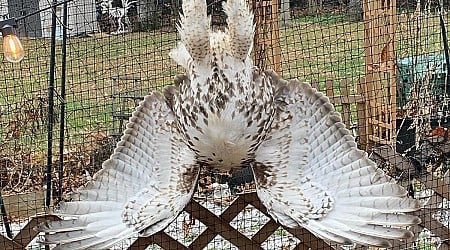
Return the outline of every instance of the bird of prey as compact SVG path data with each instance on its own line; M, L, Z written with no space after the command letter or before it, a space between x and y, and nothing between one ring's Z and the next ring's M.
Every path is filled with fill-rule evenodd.
M223 6L227 19L227 28L223 31L211 31L205 0L185 0L182 4L183 11L178 29L182 41L169 55L186 70L186 74L176 78L174 85L166 87L162 94L156 92L146 96L134 112L121 139L110 158L87 184L74 193L71 200L60 204L58 213L66 220L44 223L36 229L47 233L42 240L44 244L57 244L57 249L104 249L134 235L148 236L164 229L174 220L192 198L200 170L208 168L231 171L250 166L254 174L258 197L274 220L289 228L303 227L321 238L342 244L358 244L387 247L392 239L404 239L413 235L406 227L419 223L419 219L407 213L419 209L418 201L407 197L407 191L391 179L370 160L365 152L358 149L354 138L344 124L327 97L306 84L296 80L286 81L273 72L260 70L254 66L251 57L255 27L252 14L245 0L227 0Z

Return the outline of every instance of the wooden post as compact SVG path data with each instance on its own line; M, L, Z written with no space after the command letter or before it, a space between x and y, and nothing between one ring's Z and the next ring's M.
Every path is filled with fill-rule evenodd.
M367 141L367 149L376 144L386 144L395 147L396 139L396 72L395 39L396 17L396 0L389 1L375 0L372 1L364 0L363 5L364 9L365 49L365 77L364 86L359 89L365 92L361 93L365 98L366 104L365 109L367 118L365 123L367 135L362 141Z
M351 111L349 99L350 94L349 87L350 89L349 82L350 84L349 80L345 79L344 78L341 82L340 86L341 94L343 97L347 97L347 100L343 100L342 109L342 118L347 128L350 129L352 124L351 123Z
M254 61L257 66L263 69L273 69L276 73L281 73L281 50L280 45L279 22L279 5L278 0L252 0L251 4L255 17L256 26L254 42Z
M357 90L356 94L351 94L351 81L347 79L341 80L340 87L340 95L336 95L334 92L334 81L331 79L327 79L325 82L325 94L335 106L342 106L342 111L341 113L343 122L345 123L347 128L350 129L351 127L351 119L352 115L351 109L351 105L354 104L357 106L358 115L358 124L365 124L365 111L364 100L363 96L359 94L362 90ZM365 137L360 135L366 135L365 126L358 126L358 132L360 136L358 143L362 146L366 145L365 143L361 144L361 138ZM312 81L311 86L317 89L317 85L318 81Z
M363 101L359 103L357 103L358 131L358 145L362 150L366 150L368 144L367 140L369 128L367 125L367 118L366 116L368 115L366 105L366 101L363 94L367 93L366 87L365 83L366 81L364 77L361 77L358 82L357 85L356 93L361 96L362 96Z

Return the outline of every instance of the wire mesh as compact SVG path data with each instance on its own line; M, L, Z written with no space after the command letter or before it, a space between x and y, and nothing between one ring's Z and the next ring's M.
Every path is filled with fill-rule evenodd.
M1 232L0 249L42 249L32 228L39 222L49 219L48 212L62 200L68 199L70 193L88 181L110 155L124 129L131 113L145 95L172 83L175 75L184 72L167 56L179 40L176 29L180 8L180 0L142 0L136 1L80 0L67 2L67 25L63 24L64 6L61 1L41 0L0 0L0 20L15 17L20 21L18 30L27 54L21 64L11 64L3 58L0 62L0 137ZM274 69L285 79L297 78L302 82L307 82L328 95L357 139L360 148L365 149L379 166L407 188L410 195L419 199L424 208L416 214L421 217L423 223L411 229L416 233L413 239L394 243L393 249L449 249L449 159L450 147L448 143L448 61L446 57L448 29L448 2L424 1L399 0L395 1L254 0L250 1L257 25L253 57L256 65L265 69ZM321 240L301 229L295 230L283 228L273 221L255 197L251 170L246 169L232 176L225 173L203 171L193 200L171 225L161 233L147 238L132 238L117 245L113 249L247 249L369 249L361 246L337 246ZM221 0L207 0L208 9L214 29L223 29L225 22ZM51 47L52 34L55 39L55 87L50 89ZM47 192L47 167L52 169L51 192ZM46 208L46 198L50 200L50 208ZM52 14L58 16L52 25ZM67 47L63 54L64 41Z

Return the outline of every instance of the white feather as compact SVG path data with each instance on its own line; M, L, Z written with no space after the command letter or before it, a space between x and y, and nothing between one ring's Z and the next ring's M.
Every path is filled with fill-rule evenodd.
M182 141L177 132L172 112L158 92L146 97L133 114L121 140L110 159L104 162L102 170L95 174L90 182L73 195L73 201L61 203L59 207L58 214L62 216L76 216L68 221L48 222L39 226L36 230L49 233L44 238L44 243L50 244L58 243L57 249L84 249L88 248L99 249L107 248L144 230L153 233L164 228L173 220L189 201L192 195L198 171L194 163L194 155ZM182 182L191 183L187 190L181 189L177 185ZM188 180L183 177L186 172L193 177ZM171 209L166 209L161 204L168 204Z
M281 224L288 227L303 227L322 238L343 244L354 243L384 247L390 246L388 239L405 239L413 235L403 227L420 223L419 219L415 216L400 214L420 209L417 200L406 197L407 193L405 189L395 183L369 159L366 153L359 150L351 134L344 125L327 98L307 85L294 81L287 84L276 76L272 77L283 91L279 91L279 113L266 140L261 144L256 153L256 163L252 166L256 176L258 195L272 216L276 217ZM258 173L258 168L263 168L267 176ZM293 202L296 196L301 202Z

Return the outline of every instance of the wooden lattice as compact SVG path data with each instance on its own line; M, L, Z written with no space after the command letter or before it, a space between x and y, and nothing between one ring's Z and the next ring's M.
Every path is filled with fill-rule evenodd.
M143 249L150 244L156 244L165 249L202 249L208 245L218 234L240 249L250 250L253 249L262 249L261 244L273 234L281 225L271 219L255 234L249 238L230 225L231 221L250 204L251 205L269 217L264 206L261 203L255 193L246 193L237 197L234 201L221 215L217 216L194 200L186 207L185 211L191 215L193 219L197 219L208 228L202 233L187 247L180 243L164 232L158 233L150 237L144 238L139 238L129 249ZM296 237L301 241L294 249L300 250L301 249L333 249L322 240L317 238L308 231L304 229L296 229L284 228L290 233Z
M36 216L32 217L28 223L20 230L20 232L11 239L4 236L0 234L0 249L10 250L11 249L25 249L28 244L39 234L32 229L37 226L41 223L45 221L52 220L59 220L58 216L50 215L42 215L40 216Z
M262 249L261 244L269 238L281 225L271 219L264 225L250 238L241 233L239 230L230 225L230 222L242 211L249 205L251 205L270 218L265 208L258 199L257 194L253 192L240 195L225 209L221 215L217 215L201 205L194 199L186 206L185 210L192 218L197 220L204 224L207 228L187 247L163 231L155 234L149 237L138 238L128 249L143 249L152 244L158 245L164 249L204 249L218 234L240 249L247 250L258 249ZM8 238L0 235L0 246L4 249L24 249L38 234L32 229L44 220L59 220L58 217L50 215L34 216L30 221L12 240ZM305 249L314 249L333 250L329 245L306 230L301 228L296 229L286 228L284 229L300 240L294 249L298 250Z
M262 249L261 244L269 238L281 225L271 219L264 225L250 238L244 235L229 223L242 211L249 205L257 209L270 218L265 208L261 203L255 193L246 193L237 197L230 206L225 209L222 214L216 215L193 199L184 210L193 218L204 224L207 228L187 247L163 231L149 237L139 238L127 249L145 249L149 245L154 244L158 245L164 249L204 249L218 234L240 249ZM12 239L0 235L0 249L24 249L38 234L32 229L43 221L50 220L60 220L57 216L49 215L33 216L27 225ZM423 228L433 228L433 232L436 236L446 239L450 233L449 228L441 226L436 219L431 216L433 208L425 204L425 208L414 213L422 219L422 223L413 229L417 235ZM330 250L335 249L306 230L301 228L296 229L284 228L287 231L300 240L300 241L294 249L326 249ZM444 199L450 199L450 177L446 176L442 179L431 179L424 177L420 180L429 188L433 188L434 192L433 196L430 200L429 204L436 204ZM446 250L450 247L447 241L443 241L440 249ZM394 242L394 249L398 249L402 243L398 241Z
M422 221L420 225L416 226L414 231L417 235L422 229L427 228L432 229L433 234L443 239L442 244L440 250L450 250L450 242L446 239L450 239L450 228L442 225L437 218L433 216L433 212L438 210L441 208L436 207L436 204L440 204L443 200L443 199L450 200L450 175L449 177L450 171L448 171L444 177L440 179L438 178L434 178L432 179L426 176L422 176L419 181L424 184L428 188L433 189L433 193L431 197L420 211L415 212L415 215L420 217Z

